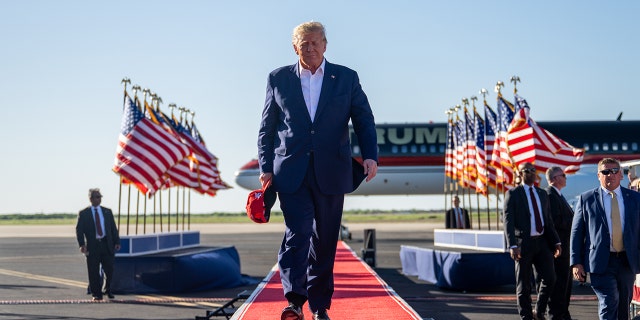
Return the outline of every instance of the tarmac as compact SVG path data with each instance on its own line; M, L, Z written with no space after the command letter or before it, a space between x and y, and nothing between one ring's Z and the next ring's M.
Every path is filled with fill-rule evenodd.
M86 293L87 281L85 258L79 251L75 242L74 226L4 226L0 227L0 319L194 319L232 299L245 290L253 291L256 285L227 289L166 295L116 295L115 299L102 302L92 302ZM400 245L433 247L433 229L442 227L440 223L346 223L352 234L352 240L345 240L350 247L358 253L364 244L364 229L376 229L376 265L374 269L389 286L425 319L469 319L488 320L517 319L515 285L502 286L481 292L464 292L445 290L417 278L403 275L399 254ZM190 230L199 230L201 234L201 244L205 246L235 246L240 256L242 273L260 280L264 278L276 263L277 252L284 228L283 223L254 224L250 223L232 224L205 224L191 225ZM570 311L574 320L597 319L597 300L590 287L574 283ZM366 316L353 315L352 319L366 319ZM122 227L119 233L126 234Z

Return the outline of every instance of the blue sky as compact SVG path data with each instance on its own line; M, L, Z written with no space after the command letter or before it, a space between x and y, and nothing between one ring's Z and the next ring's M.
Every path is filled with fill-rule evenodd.
M196 111L195 120L211 151L219 157L222 178L236 188L220 192L215 198L192 195L192 213L219 211L242 212L248 191L234 185L234 171L256 155L256 140L268 71L297 61L291 45L291 29L301 22L313 20L326 24L328 40L326 59L357 70L379 123L446 121L444 110L486 88L492 92L487 101L495 107L494 85L498 79L508 84L502 93L512 101L511 75L522 78L517 91L530 102L532 117L537 121L566 119L577 120L613 119L622 111L625 119L640 119L636 93L640 71L638 38L640 1L535 1L325 1L320 2L276 1L0 1L0 102L4 122L0 127L0 140L4 147L0 160L0 213L74 212L88 204L87 189L100 186L104 194L103 205L117 208L118 177L111 171L122 114L122 77L129 77L132 81L157 93L163 100L162 111L169 112L167 105L172 102ZM347 197L345 208L418 209L443 208L443 198L433 196Z

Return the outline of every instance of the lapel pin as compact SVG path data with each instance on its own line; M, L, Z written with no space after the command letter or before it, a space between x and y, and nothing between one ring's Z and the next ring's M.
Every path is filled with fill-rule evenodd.
M335 75L331 75L331 78L334 79L335 79Z

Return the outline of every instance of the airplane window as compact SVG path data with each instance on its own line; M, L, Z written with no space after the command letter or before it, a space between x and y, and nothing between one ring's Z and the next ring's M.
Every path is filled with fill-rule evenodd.
M420 148L420 152L422 153L426 153L427 149L425 145L421 145Z
M593 146L593 150L595 151L599 151L600 149L598 144L596 143L594 143Z
M434 145L430 145L429 148L429 152L431 153L435 153L436 151L436 149Z
M608 151L609 149L609 147L608 143L603 143L602 148L603 151Z
M392 149L392 153L398 153L398 147L397 146L393 146Z
M583 146L583 148L586 150L584 151L589 151L590 149L590 147L588 143L585 143Z
M638 144L635 142L633 142L631 147L634 152L638 150Z
M628 149L628 144L626 143L622 143L622 150L624 151L628 151L629 147Z
M401 148L401 153L407 153L408 149L406 145L403 145Z
M445 147L444 145L440 145L439 148L439 152L441 153L445 153Z
M614 151L618 151L618 144L616 143L612 143L612 150Z
M411 153L416 153L417 151L417 147L414 145L412 145L411 148Z

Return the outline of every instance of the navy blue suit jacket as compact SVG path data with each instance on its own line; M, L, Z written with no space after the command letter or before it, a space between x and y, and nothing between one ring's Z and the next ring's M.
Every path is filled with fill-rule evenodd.
M258 156L261 172L273 173L272 183L275 191L289 193L293 192L299 188L305 176L311 152L314 158L314 169L320 190L326 194L345 194L353 191L352 156L348 125L351 120L359 143L362 158L377 161L377 139L374 118L367 98L361 87L357 73L346 67L330 63L326 60L322 86L315 118L312 122L305 103L298 70L298 64L278 68L269 74L266 92L266 99L259 132L258 145Z
M608 227L606 215L602 200L604 192L601 187L582 193L579 198L572 223L570 265L582 264L586 272L603 273L607 267L610 253L611 238ZM630 267L634 273L640 273L640 250L639 246L640 228L640 193L621 187L625 212L623 236L623 241Z

